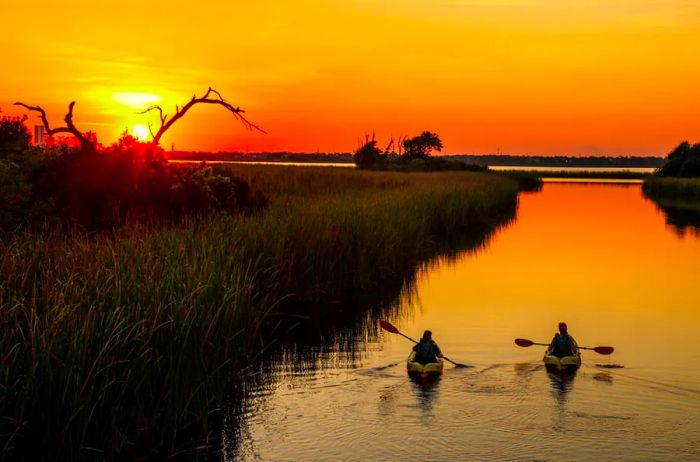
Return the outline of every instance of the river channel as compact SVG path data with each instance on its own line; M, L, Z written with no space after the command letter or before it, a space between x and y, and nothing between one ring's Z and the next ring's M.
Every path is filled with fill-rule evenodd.
M407 378L405 361L412 344L401 336L378 330L378 319L369 315L338 338L320 345L288 344L272 365L268 380L250 383L240 422L224 436L231 460L253 461L536 460L700 460L700 248L698 228L673 226L661 209L642 195L639 184L546 183L540 192L522 194L515 218L496 232L482 247L427 262L388 313L388 319L409 336L417 339L428 328L448 358L474 367L457 369L448 364L442 377L429 384L417 384ZM512 341L518 337L549 343L559 321L566 321L570 332L582 346L612 345L616 350L610 357L584 351L582 366L574 376L549 375L541 363L544 346L518 347Z

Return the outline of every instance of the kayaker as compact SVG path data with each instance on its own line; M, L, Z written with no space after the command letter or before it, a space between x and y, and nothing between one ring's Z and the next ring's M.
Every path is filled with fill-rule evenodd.
M442 357L442 353L437 343L432 340L432 334L430 330L426 330L418 343L412 348L416 353L414 360L422 364L432 363L437 362L437 358Z
M578 346L573 337L568 334L568 328L566 322L560 322L558 326L559 332L555 334L555 335L551 342L550 347L551 355L561 358L567 356L574 356L578 350Z

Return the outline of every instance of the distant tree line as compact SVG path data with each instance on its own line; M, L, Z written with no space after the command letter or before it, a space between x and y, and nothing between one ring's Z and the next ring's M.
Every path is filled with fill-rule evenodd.
M289 152L285 151L275 152L253 152L249 153L241 152L199 152L177 151L165 152L167 158L173 160L204 161L235 161L292 162L347 163L353 163L353 154L348 152L310 153Z
M525 155L514 155L486 154L484 155L454 155L449 158L471 164L487 166L520 166L543 167L638 167L657 168L664 164L663 157L648 156L644 157L628 156L560 156Z

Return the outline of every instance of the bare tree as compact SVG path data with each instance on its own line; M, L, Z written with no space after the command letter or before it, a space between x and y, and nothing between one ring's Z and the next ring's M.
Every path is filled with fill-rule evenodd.
M161 126L154 134L150 123L149 130L153 139L150 144L157 146L162 136L174 123L180 119L196 104L214 104L222 106L234 115L248 130L255 130L266 133L263 129L249 121L242 115L245 111L239 107L235 107L226 101L219 92L209 87L207 91L202 97L198 98L194 95L191 100L182 107L176 106L176 112L170 119L160 106L154 105L138 114L144 114L154 110L158 110ZM73 109L76 101L69 103L69 110L64 119L66 123L66 127L50 128L45 110L39 106L31 106L21 102L13 103L32 111L39 112L45 129L49 136L59 133L70 133L78 139L83 149L94 149L96 142L91 132L83 133L76 128L73 122Z
M72 101L69 105L69 109L64 119L66 126L51 129L44 109L39 106L31 106L21 102L15 102L14 105L25 107L26 109L40 113L42 122L46 131L49 136L59 133L66 133L71 134L77 138L84 149L93 149L95 145L95 139L91 132L85 134L79 131L75 126L72 119L73 117L73 109L76 102Z
M177 121L181 118L196 104L214 104L222 106L234 115L248 130L255 130L266 133L263 129L249 121L242 115L245 111L239 107L235 107L226 101L224 99L219 92L209 87L203 97L197 98L195 94L190 101L181 108L176 105L176 112L171 118L166 114L163 113L163 109L158 105L154 105L138 114L145 114L153 110L158 110L160 121L160 126L156 133L153 133L151 124L149 122L149 128L152 138L151 144L158 145L163 134Z

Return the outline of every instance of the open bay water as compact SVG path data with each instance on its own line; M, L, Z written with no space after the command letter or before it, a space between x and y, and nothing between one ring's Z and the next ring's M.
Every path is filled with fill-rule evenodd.
M235 450L227 456L233 460L295 461L492 460L700 460L700 343L697 332L700 321L700 236L695 229L673 227L661 209L642 196L640 185L546 183L541 192L522 194L515 220L502 228L482 247L426 263L413 284L398 301L388 320L416 340L428 328L449 358L474 367L457 369L447 363L442 378L422 385L408 380L404 363L412 343L397 335L377 330L378 320L369 315L323 345L289 342L272 362L265 380L250 381L241 418L224 437ZM585 350L582 366L574 376L548 374L541 363L544 347L521 348L512 343L516 336L549 343L559 321L567 321L570 332L582 346L612 345L617 350L609 357Z

